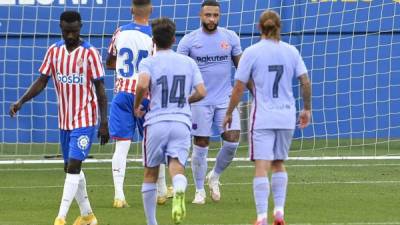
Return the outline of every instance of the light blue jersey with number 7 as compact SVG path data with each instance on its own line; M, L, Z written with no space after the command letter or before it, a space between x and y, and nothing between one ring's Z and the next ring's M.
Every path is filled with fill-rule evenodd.
M145 117L145 126L162 121L176 121L186 123L191 129L191 112L188 99L194 87L203 82L202 76L196 63L190 57L176 53L172 50L163 50L157 52L154 56L144 59L139 66L139 73L145 73L149 75L151 80L150 93L150 108Z
M307 70L303 60L297 49L293 46L282 41L278 42L264 39L244 50L236 72L235 79L247 83L252 79L254 82L253 91L254 95L250 119L250 125L252 129L294 129L296 121L296 113L295 100L293 94L293 78L307 74Z

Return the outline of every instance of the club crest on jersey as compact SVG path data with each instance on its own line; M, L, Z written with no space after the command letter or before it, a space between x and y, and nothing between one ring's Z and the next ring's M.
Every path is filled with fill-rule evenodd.
M222 49L227 50L228 50L230 46L228 42L224 41L222 41L220 45Z
M63 74L59 73L57 73L57 80L62 83L67 84L83 84L84 82L84 78L83 74L79 74L75 73L68 75Z
M89 137L87 135L83 135L79 137L77 141L77 143L78 147L82 150L86 150L87 146L88 148L89 142Z
M198 127L198 125L194 123L192 125L192 129L196 130Z
M83 63L83 61L80 57L77 61L77 65L78 67L82 67Z

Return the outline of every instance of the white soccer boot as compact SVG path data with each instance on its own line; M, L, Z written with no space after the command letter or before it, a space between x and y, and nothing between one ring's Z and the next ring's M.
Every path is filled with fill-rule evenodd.
M219 184L219 179L214 176L213 171L212 169L207 175L206 178L209 188L211 197L214 202L216 202L220 201L221 196L219 187L220 183Z
M191 202L194 204L205 204L206 200L206 193L204 189L202 190L200 190L196 191L194 200Z

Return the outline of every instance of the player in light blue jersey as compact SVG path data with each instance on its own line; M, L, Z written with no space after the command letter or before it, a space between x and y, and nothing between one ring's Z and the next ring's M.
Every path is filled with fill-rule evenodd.
M194 142L191 165L196 188L196 192L193 203L198 204L205 204L206 194L204 188L204 182L206 178L207 168L207 158L209 142L209 138L212 134L213 123L224 141L217 156L216 163L213 169L208 173L207 178L212 200L216 201L220 201L219 177L223 171L227 168L234 158L239 143L240 131L240 118L238 110L234 110L234 117L232 127L225 132L222 126L223 119L229 102L229 97L232 90L232 76L231 71L233 65L237 66L242 52L239 38L235 32L218 26L220 15L220 6L218 2L214 0L207 0L202 3L200 16L202 24L202 27L184 36L180 42L177 50L179 53L187 55L194 59L198 65L202 74L208 94L202 101L192 105L193 119L192 135L194 136Z
M232 122L232 112L239 102L244 90L249 82L252 84L253 99L250 117L250 128L249 133L250 147L249 151L251 160L255 162L255 176L253 182L253 191L258 215L256 225L267 225L268 198L271 186L274 202L274 225L284 225L284 209L288 177L283 163L287 158L296 122L296 113L295 100L293 96L293 78L297 78L300 82L304 108L299 115L299 127L302 129L308 126L311 116L311 86L303 59L296 48L280 40L280 17L275 11L267 10L260 17L259 26L262 34L259 42L251 46L244 51L235 76L236 81L223 125L229 127ZM267 175L270 170L272 170L271 185Z
M172 218L176 224L180 224L186 215L185 202L185 193L188 181L184 175L184 169L189 153L190 144L191 112L189 104L201 100L206 94L201 74L196 64L191 58L174 52L171 47L175 40L175 25L169 18L162 18L152 21L153 41L156 45L157 54L143 60L139 67L139 77L134 108L136 116L141 117L144 113L141 109L141 101L146 93L150 93L150 110L145 114L143 152L143 162L145 167L142 191L144 209L148 225L157 225L156 216L156 183L160 165L167 159L168 166L174 189L172 212Z

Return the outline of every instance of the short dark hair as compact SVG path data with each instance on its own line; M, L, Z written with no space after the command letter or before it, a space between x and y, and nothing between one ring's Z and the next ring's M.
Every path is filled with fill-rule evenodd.
M176 26L174 22L168 18L167 17L164 17L153 20L151 25L152 27L153 39L157 47L165 49L171 47L174 41L175 32L176 30Z
M135 6L140 6L138 7L143 6L149 5L151 4L151 0L132 0L132 4Z
M60 16L60 22L63 21L68 22L66 23L71 23L76 21L81 22L81 14L80 16L79 12L73 11L64 11Z
M205 6L215 6L220 7L220 3L215 0L206 0L202 3L201 8L203 8Z

